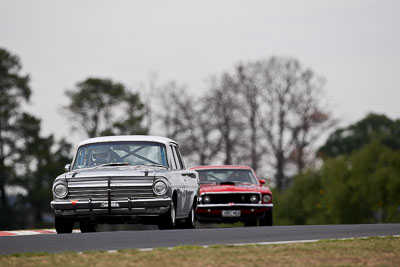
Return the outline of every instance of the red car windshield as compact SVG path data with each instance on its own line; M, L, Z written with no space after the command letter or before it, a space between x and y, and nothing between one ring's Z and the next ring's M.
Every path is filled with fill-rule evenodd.
M195 170L199 173L200 183L203 184L241 184L239 183L246 184L260 184L254 175L251 170L243 169L208 169L206 170Z

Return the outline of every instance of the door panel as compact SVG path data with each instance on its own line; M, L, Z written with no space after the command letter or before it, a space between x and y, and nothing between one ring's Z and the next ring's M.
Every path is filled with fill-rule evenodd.
M197 173L193 171L186 170L186 181L185 186L186 184L187 197L189 205L189 210L190 212L190 208L193 203L194 197L196 196L199 189L199 182ZM191 176L193 175L194 177Z
M172 163L172 167L174 168L173 172L177 182L177 202L176 213L178 218L181 217L186 217L187 213L186 208L186 198L187 200L186 193L185 182L185 178L182 174L182 167L181 165L175 149L175 145L171 145L169 146L170 150L170 156Z

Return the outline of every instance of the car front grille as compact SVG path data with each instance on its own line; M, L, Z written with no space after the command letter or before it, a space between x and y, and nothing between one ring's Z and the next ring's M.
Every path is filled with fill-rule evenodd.
M106 178L102 179L97 179L95 178L87 179L78 178L73 180L68 181L68 198L75 200L88 200L89 198L95 201L98 200L107 200L110 193L110 200L116 201L117 200L125 200L129 198L133 199L142 199L155 198L152 188L152 180L148 179L130 179L124 178L114 179L116 178L108 179Z
M238 204L255 204L260 202L261 198L261 197L260 193L256 192L248 192L244 193L215 193L209 194L206 193L202 195L204 205L204 198L205 196L209 196L211 201L206 204L227 204L231 203ZM255 202L251 202L250 199L251 196L257 196L257 201Z

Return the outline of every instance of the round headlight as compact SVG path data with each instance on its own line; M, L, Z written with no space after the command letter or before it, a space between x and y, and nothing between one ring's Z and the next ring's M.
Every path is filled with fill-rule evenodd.
M153 186L153 191L155 194L161 196L159 195L164 195L167 191L168 188L166 183L164 181L158 180L160 181L156 181Z
M67 196L68 192L67 186L64 184L57 184L53 189L53 191L54 195L58 198L65 198L63 197Z
M257 203L259 200L258 196L256 195L251 195L250 197L250 201L253 203Z
M211 197L207 195L203 197L203 203L205 204L209 204L211 201Z
M263 196L263 202L266 202L267 203L271 201L271 196L267 194Z

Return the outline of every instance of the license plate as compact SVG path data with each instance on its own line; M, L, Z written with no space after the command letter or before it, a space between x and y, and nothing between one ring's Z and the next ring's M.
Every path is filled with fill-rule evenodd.
M222 210L222 217L240 217L241 215L241 211L239 210Z
M119 203L115 201L111 201L111 207L119 207ZM109 207L108 205L108 201L104 201L101 203L101 207Z

